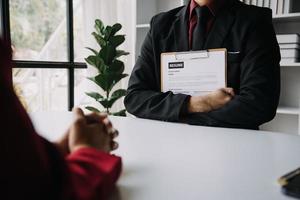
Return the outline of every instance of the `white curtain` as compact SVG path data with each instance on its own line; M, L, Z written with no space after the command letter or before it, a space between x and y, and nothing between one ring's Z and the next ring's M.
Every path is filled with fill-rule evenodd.
M101 19L105 25L112 25L118 22L123 25L123 30L122 28L121 33L126 35L126 39L123 45L118 48L130 52L130 55L123 58L122 60L125 64L125 70L128 75L131 71L134 63L134 58L133 54L135 43L134 44L135 24L135 17L134 0L81 0L82 6L82 10L84 37L84 46L99 49L99 47L95 41L91 34L94 30L94 23L95 19ZM83 84L87 91L96 91L101 92L100 88L95 86L94 84L86 80ZM127 88L128 78L126 78L118 84L115 88ZM113 111L117 111L124 107L123 104L123 100L119 100L114 107ZM95 75L95 69L89 65L87 75L91 76ZM84 57L87 57L91 52L84 50Z

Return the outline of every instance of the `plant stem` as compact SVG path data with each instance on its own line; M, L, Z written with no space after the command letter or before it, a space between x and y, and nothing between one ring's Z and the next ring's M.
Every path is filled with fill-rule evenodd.
M106 91L106 97L108 100L109 96L109 91ZM107 106L106 111L108 115L109 113L109 108Z

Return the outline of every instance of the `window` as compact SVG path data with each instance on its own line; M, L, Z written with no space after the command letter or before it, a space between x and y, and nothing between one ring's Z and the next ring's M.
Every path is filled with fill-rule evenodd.
M83 63L82 44L82 23L80 20L82 0L1 0L1 34L3 38L11 44L14 53L13 57L14 61L13 79L15 89L21 100L28 111L53 110L71 110L75 103L80 104L80 95L83 96L80 84L85 78L87 65ZM79 19L74 22L74 18Z

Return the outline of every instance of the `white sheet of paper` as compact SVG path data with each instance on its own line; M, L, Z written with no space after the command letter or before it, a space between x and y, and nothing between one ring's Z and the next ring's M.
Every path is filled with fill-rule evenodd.
M193 96L198 95L202 95L226 86L226 76L227 54L227 49L211 49L213 50L201 51L180 52L172 53L161 53L161 91L164 92L171 91L176 94L180 93L189 95Z

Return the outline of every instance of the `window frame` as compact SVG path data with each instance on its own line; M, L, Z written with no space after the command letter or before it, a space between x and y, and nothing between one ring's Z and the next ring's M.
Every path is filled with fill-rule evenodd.
M86 63L80 62L75 62L74 53L74 27L73 4L73 0L66 0L67 33L67 47L68 61L64 62L40 61L17 60L13 60L13 68L25 68L54 69L66 69L68 74L68 110L71 111L74 106L75 76L75 69L86 69L87 67ZM1 20L0 25L1 35L3 39L11 45L10 24L10 13L9 0L1 0L0 4L1 14L0 18Z

